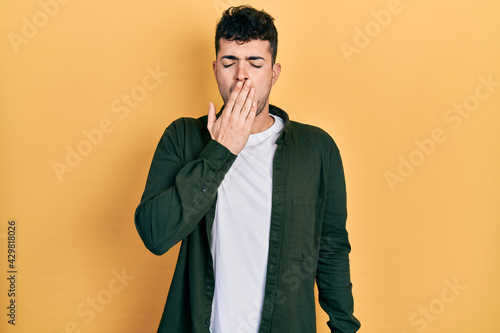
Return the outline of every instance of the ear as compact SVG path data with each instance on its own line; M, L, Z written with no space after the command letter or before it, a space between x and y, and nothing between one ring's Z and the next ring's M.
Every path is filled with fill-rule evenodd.
M213 70L215 77L216 79L217 77L217 61L213 61Z
M273 65L272 74L272 84L273 86L276 82L280 74L281 70L281 65L280 63L276 63Z

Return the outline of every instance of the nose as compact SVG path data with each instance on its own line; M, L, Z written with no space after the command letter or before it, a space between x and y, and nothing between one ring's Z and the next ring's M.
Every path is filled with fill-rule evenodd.
M249 79L245 64L239 62L236 74L236 80L239 81L245 81Z

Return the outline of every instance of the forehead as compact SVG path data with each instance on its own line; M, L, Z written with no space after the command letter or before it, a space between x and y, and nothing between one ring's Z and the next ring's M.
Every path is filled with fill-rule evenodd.
M232 55L238 58L246 58L252 56L258 56L262 57L267 60L272 58L270 47L270 42L266 40L254 39L256 40L251 40L242 44L235 41L229 41L223 38L219 39L219 51L217 56L219 59L223 56Z

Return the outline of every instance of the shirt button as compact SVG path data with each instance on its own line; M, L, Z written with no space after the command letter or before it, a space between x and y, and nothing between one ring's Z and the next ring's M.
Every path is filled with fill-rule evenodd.
M204 188L201 188L201 192L206 192L206 188L202 187Z
M224 155L220 154L218 157L219 160L222 160L226 157Z
M205 325L209 325L210 323L210 319L205 319Z
M206 289L210 290L211 288L212 290L212 285L210 284L206 284Z
M275 266L273 265L271 265L269 266L270 272L274 272L275 270Z

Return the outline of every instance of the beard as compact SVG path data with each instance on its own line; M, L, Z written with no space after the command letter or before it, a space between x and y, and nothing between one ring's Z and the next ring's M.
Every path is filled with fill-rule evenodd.
M271 85L269 85L268 89L266 90L265 97L264 95L261 99L257 100L257 106L256 117L259 116L265 107L269 98L271 87Z

